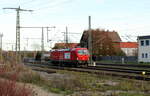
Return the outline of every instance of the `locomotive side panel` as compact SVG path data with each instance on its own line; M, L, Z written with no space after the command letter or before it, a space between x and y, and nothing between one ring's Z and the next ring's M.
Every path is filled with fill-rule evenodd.
M65 50L67 49L60 50L56 50L51 52L51 59L52 63L64 63L68 65L72 65L76 64L74 65L87 64L88 63L89 57L88 50L85 48L72 48L74 49Z

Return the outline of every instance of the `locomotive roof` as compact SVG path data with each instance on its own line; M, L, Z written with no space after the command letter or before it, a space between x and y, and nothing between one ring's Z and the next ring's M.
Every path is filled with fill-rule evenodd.
M85 48L69 48L67 49L55 49L51 50L51 52L54 51L72 51L78 49L87 49Z

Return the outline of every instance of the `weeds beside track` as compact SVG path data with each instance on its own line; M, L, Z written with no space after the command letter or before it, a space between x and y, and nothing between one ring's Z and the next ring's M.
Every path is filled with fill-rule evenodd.
M147 81L150 81L150 76L148 75L149 73L145 75L142 75L142 70L136 70L119 68L105 67L96 66L94 67L90 66L86 67L76 67L78 68L67 67L53 66L46 64L42 63L44 64L27 64L25 65L32 66L32 67L35 71L34 67L35 69L35 66L37 71L39 67L41 69L38 71L43 71L47 72L48 70L48 68L58 70L66 70L70 71L83 72L94 74L101 75L105 75L117 77L132 79Z

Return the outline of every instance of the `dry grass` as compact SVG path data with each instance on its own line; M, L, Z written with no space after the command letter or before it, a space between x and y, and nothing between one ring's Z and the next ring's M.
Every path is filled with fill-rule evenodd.
M21 86L17 85L15 81L7 80L0 80L0 96L32 96L32 92L31 89L27 89L25 86Z
M133 80L117 78L108 76L102 75L99 76L94 74L90 74L79 72L61 71L58 72L61 74L67 74L69 77L68 82L65 78L67 77L62 78L52 79L52 82L56 82L52 85L56 88L62 88L66 90L71 90L71 91L76 93L80 92L84 95L80 95L83 96L106 96L106 94L109 96L135 96L137 95L135 94L140 94L136 96L150 96L149 95L150 91L150 85L149 87L150 82L145 82ZM80 96L79 94L75 95L71 95L74 96ZM90 95L86 95L86 93L92 94ZM78 83L79 84L74 83L74 81ZM74 84L73 88L72 89L73 82ZM63 87L60 87L60 85L62 86L63 84ZM104 95L99 95L102 94ZM128 95L125 95L126 94Z
M12 70L12 68L8 66L4 66L3 68L0 68L0 77L1 75L0 84L0 96L32 96L32 91L31 89L27 89L25 85L23 86L18 85L16 82L18 78L19 70L21 69L16 70ZM4 78L6 79L2 79L2 77Z

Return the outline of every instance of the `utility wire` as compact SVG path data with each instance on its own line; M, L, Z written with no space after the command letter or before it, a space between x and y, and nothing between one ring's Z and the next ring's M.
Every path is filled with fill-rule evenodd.
M53 7L58 7L59 5L59 7L65 4L71 3L73 0L67 0L60 2L56 2L56 3L51 5L47 5L43 7L36 9L34 10L38 11L46 9L55 8Z
M123 39L124 39L129 42L136 42L137 36L127 35L123 36L120 37ZM134 36L134 40L133 38ZM136 40L135 38L136 36Z
M21 6L30 4L34 1L37 1L35 0L31 0L23 2L20 4Z
M43 3L43 1L37 0L36 1L34 0L30 1L29 1L25 3L21 3L20 5L25 7L28 8L32 8L33 9L41 6L45 4L46 4L48 3Z
M55 2L51 4L50 5L48 4L49 6L44 7L44 6L47 5L47 3L45 5L44 4L40 4L40 5L44 5L43 7L37 9L34 9L35 11L34 14L32 15L37 14L37 11L40 11L46 9L46 11L45 12L50 11L48 9L50 9L50 8L55 8L55 7L57 8L59 5L63 5L64 3L66 3L66 2L70 2L70 0L66 0L62 2L62 1L61 2ZM37 16L34 16L34 18L33 19L37 20L39 18L35 19ZM53 2L54 0L52 0ZM72 2L73 0L71 0ZM43 11L42 12L43 13ZM32 6L33 7L33 6ZM30 7L29 7L30 8ZM36 13L35 12L36 12Z
M47 0L46 2L40 1L32 2L25 5L29 5L26 7L29 8L33 8L37 9L41 8L47 5L52 5L57 2L55 1L57 0L49 0L51 1ZM24 5L26 4L22 4ZM38 8L37 7L38 5Z
M7 5L7 6L11 6L9 5L13 6L17 5L16 1L13 1L9 2L11 1L5 2L7 0L3 0L5 1L1 2L0 6L4 6L3 7Z

